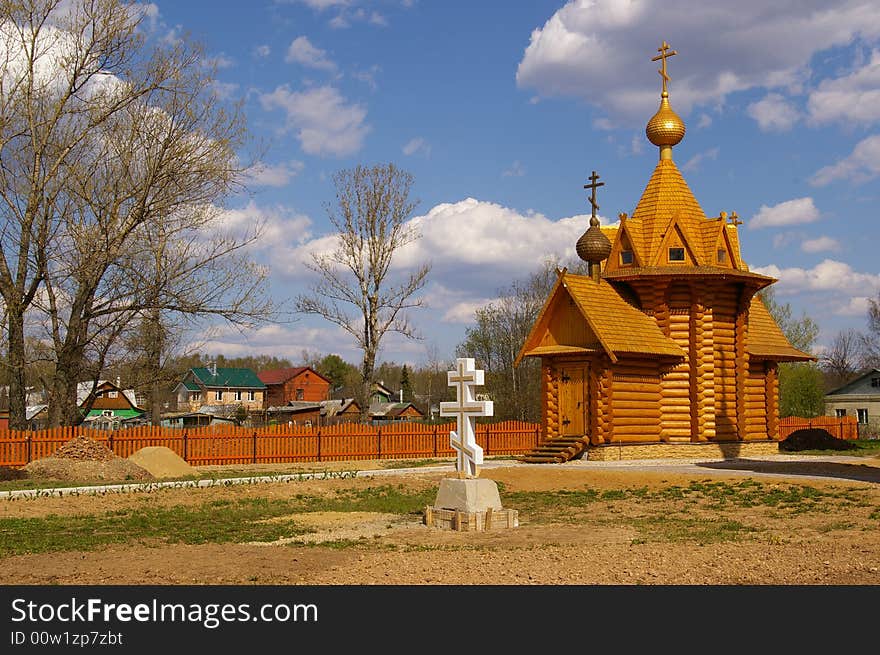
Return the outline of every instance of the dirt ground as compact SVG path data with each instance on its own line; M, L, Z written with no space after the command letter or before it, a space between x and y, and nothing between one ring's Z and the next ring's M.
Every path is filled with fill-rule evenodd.
M516 492L609 491L644 488L652 492L687 486L692 482L757 480L764 494L796 486L839 494L852 491L860 502L836 502L807 511L762 505L721 507L678 500L642 500L605 494L609 499L561 511L549 519L521 510L518 528L485 532L452 532L424 526L417 515L323 512L298 515L297 521L314 532L269 543L187 545L154 543L118 545L87 551L18 555L0 559L0 584L138 584L489 585L749 584L880 585L880 460L847 461L830 458L828 462L776 461L709 465L689 473L665 467L587 467L574 462L564 465L500 465L484 469L483 476L502 483L502 503L515 510L504 498ZM113 494L16 500L0 502L0 517L35 517L56 514L97 514L134 507L192 505L239 498L286 498L293 494L330 494L341 489L362 490L391 483L411 490L433 489L448 472L426 469L392 475L197 489L168 489L145 494ZM686 526L694 519L734 521L748 529L731 539L713 540L652 532L651 522L669 516ZM338 470L377 468L376 464L359 462L335 465Z

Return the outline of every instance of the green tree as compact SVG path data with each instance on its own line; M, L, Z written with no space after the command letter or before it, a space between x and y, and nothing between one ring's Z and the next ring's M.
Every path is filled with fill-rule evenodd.
M330 380L331 384L331 396L334 397L346 387L350 382L352 378L352 374L357 372L357 368L342 359L339 355L333 354L328 354L321 359L315 366L315 370L322 375Z
M784 362L779 365L779 395L780 417L797 416L808 418L824 414L824 380L822 372L816 362ZM793 347L812 355L819 333L819 327L804 311L799 319L794 318L790 303L780 304L775 299L774 290L767 288L758 293L765 305Z
M413 402L413 390L410 378L410 374L408 366L405 363L402 368L401 375L400 386L402 393L403 402Z

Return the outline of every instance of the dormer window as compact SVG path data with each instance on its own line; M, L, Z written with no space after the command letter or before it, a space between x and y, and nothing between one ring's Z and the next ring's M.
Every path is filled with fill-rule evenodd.
M872 377L871 380L871 386L874 388L880 388L880 377Z
M685 262L685 252L683 247L670 247L668 253L668 260L671 262Z
M633 258L633 252L630 250L622 250L620 253L620 261L621 265L629 265L633 264L634 259Z
M717 262L720 263L725 263L726 261L726 251L723 249L718 249L717 252Z

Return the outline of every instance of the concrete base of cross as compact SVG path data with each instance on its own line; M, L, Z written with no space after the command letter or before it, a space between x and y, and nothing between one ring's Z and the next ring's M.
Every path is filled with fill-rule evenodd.
M426 508L425 524L432 527L463 531L479 531L518 527L518 511L503 509L497 485L494 481L482 478L443 478L440 483L434 505Z
M502 506L497 485L493 480L482 478L443 478L440 483L434 506L438 508L468 512L486 511L490 507L494 510L501 510Z

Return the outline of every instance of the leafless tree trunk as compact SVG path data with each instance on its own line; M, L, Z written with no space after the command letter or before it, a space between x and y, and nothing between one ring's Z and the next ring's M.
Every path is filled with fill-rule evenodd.
M331 223L338 233L338 245L332 253L313 253L309 268L320 277L310 295L300 295L295 302L299 312L319 316L339 326L353 336L362 352L360 399L362 418L366 418L377 356L382 339L390 330L410 338L418 338L406 314L406 310L421 306L423 300L415 295L425 284L430 265L425 263L396 284L391 279L391 267L394 256L401 249L421 236L406 222L417 203L408 199L413 180L410 174L390 163L371 167L359 166L337 172L333 177L336 190L336 205L328 204L327 210Z
M838 332L830 347L821 357L820 364L828 377L827 383L833 389L846 383L857 373L864 358L863 345L863 335L852 328Z

